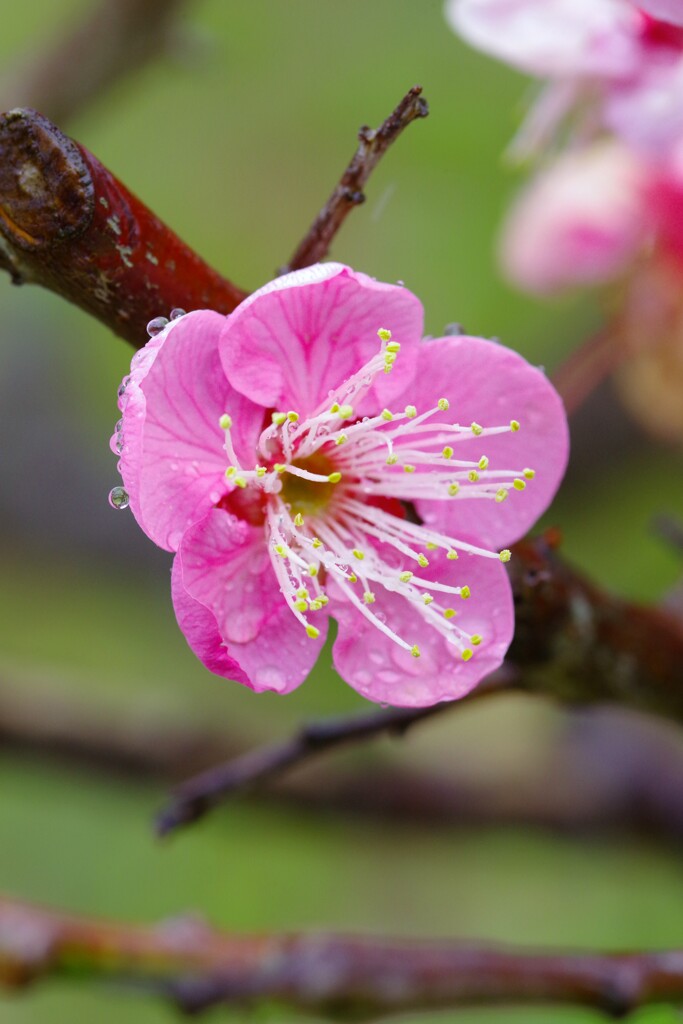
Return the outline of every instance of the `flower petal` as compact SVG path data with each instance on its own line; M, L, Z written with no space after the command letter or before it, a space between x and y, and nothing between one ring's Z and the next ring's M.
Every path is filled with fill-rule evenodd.
M495 342L473 337L460 336L428 340L421 346L416 381L404 397L420 410L435 406L439 397L448 398L450 405L449 413L436 415L430 422L446 421L467 425L473 422L486 426L505 426L515 419L522 425L519 431L481 437L459 443L456 458L479 460L483 455L490 459L490 470L503 469L520 472L527 467L537 474L523 493L511 492L507 500L499 504L493 500L456 497L442 501L422 500L414 504L426 524L455 537L473 537L479 544L498 547L511 543L525 533L550 503L565 472L569 444L567 420L560 397L542 371L533 367L517 353Z
M329 394L379 351L378 328L391 329L394 340L407 346L390 375L381 374L381 399L376 396L377 384L369 392L376 395L373 407L400 391L411 375L410 347L422 338L423 306L406 288L379 283L338 263L321 264L280 277L248 297L226 321L220 343L221 358L226 376L237 390L262 406L284 410L293 409L304 416L314 410Z
M324 642L327 630L327 619L315 619L321 634L315 641L308 637L283 598L271 566L262 528L256 528L220 509L214 509L184 533L174 564L174 605L180 626L191 648L210 670L238 681L258 692L270 690L285 694L298 687L308 675Z
M355 689L370 700L400 707L420 707L463 697L482 679L501 664L512 638L514 626L514 611L510 585L505 569L500 562L472 555L462 555L457 563L436 560L423 575L435 581L471 587L470 599L452 598L457 610L455 621L468 635L480 634L484 640L469 661L463 661L457 649L423 619L419 611L398 592L376 589L376 603L372 608L383 616L388 626L409 642L419 644L420 657L416 658L374 627L334 586L330 586L330 610L340 626L333 650L333 659L339 674Z
M219 417L226 411L233 417L232 439L238 455L253 465L256 442L263 423L264 411L234 390L226 380L218 356L218 340L226 318L212 311L199 311L175 320L134 359L131 380L121 402L123 415L121 471L135 517L151 539L168 550L177 550L183 530L207 512L228 489L224 475L228 460L223 447L225 435L219 426Z

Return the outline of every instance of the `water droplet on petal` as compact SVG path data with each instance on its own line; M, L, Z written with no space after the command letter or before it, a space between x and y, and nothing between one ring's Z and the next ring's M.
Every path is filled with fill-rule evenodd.
M166 327L169 321L166 317L160 316L149 321L146 328L147 332L150 337L155 337Z
M178 307L171 310L170 315L170 320L172 321L186 315L186 311L179 307Z
M129 384L131 379L130 376L126 376L122 381L117 393L119 398L123 397Z
M119 510L128 509L130 501L128 493L122 486L115 486L109 493L108 498L110 505L114 508Z
M254 681L257 686L277 690L282 690L286 685L286 678L284 673L279 666L271 665L266 665L257 668L254 674Z

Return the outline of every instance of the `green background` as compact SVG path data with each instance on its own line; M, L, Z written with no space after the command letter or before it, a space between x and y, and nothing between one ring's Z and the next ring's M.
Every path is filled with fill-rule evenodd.
M424 301L429 334L456 320L472 333L497 337L550 370L601 321L597 303L585 295L542 305L508 290L496 272L493 247L497 224L520 179L501 158L529 97L529 82L462 46L446 26L438 0L290 0L203 0L195 4L171 52L82 112L67 128L209 260L246 289L258 288L287 259L353 151L359 124L378 124L412 83L422 83L432 115L409 129L371 178L366 205L351 216L335 243L333 257L386 281L401 280ZM683 945L683 865L679 850L632 837L558 835L518 828L458 828L310 811L273 801L240 800L167 844L153 839L149 823L164 790L13 753L0 747L0 890L85 913L147 921L191 910L230 930L322 928L602 948ZM168 591L169 560L143 539L131 516L109 510L105 495L118 480L108 441L116 417L115 392L132 353L123 341L54 297L28 288L14 289L0 280L0 498L0 687L33 701L38 718L55 698L76 700L95 713L126 716L131 723L194 723L222 729L244 743L281 735L305 716L367 707L333 672L327 650L309 682L287 699L250 693L207 674L189 654L175 624ZM653 514L682 508L681 454L641 441L600 447L614 426L598 417L591 442L579 444L567 486L546 519L563 527L566 555L620 594L656 600L674 583L681 564L650 529ZM457 765L513 786L516 772L546 751L565 727L564 715L540 701L508 699L429 723L398 744L385 741L337 759L368 777L389 766L443 778ZM162 1024L176 1015L156 1000L114 989L48 984L25 995L0 999L1 1024L39 1024L84 1021ZM0 0L1 104L20 105L23 97L12 93L11 64L41 45L89 5L68 0L20 4ZM460 1024L577 1024L595 1019L590 1011L550 1009L467 1009L434 1017ZM644 1010L636 1019L661 1024L679 1019L672 1008ZM237 1019L218 1010L207 1019Z

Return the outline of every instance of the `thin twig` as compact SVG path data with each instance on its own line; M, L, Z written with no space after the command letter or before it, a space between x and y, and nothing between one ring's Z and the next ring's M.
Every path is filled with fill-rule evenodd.
M174 306L189 310L208 307L229 314L247 294L213 270L132 194L89 152L65 135L46 118L32 110L19 109L0 116L0 267L8 271L15 283L38 283L84 309L138 348L147 343L146 324L156 316L167 315Z
M87 6L83 16L63 33L6 70L0 80L0 110L19 104L40 110L47 116L61 124L90 105L117 82L128 77L167 50L177 16L188 0L100 0Z
M375 130L363 125L358 132L359 145L349 164L342 175L339 182L287 264L279 273L284 273L309 266L322 260L327 254L333 239L351 210L365 201L364 187L370 175L385 152L411 122L428 115L429 109L427 103L421 96L422 87L417 85L409 90L389 117Z
M190 779L176 789L167 807L162 810L155 821L158 835L166 835L201 818L210 810L236 793L278 777L322 752L327 752L341 746L383 735L403 736L412 726L453 706L447 703L419 709L393 709L367 714L335 717L306 724L294 735L278 743L264 745L206 771ZM507 684L508 672L501 672L488 680L460 702L459 706L499 690Z
M576 413L593 392L612 371L627 357L628 353L618 336L614 324L599 331L582 342L552 374L551 378L555 387L562 398L568 415Z
M193 919L174 919L149 928L62 914L6 898L0 901L0 984L13 991L43 979L63 979L78 983L116 980L163 997L187 1013L198 1013L218 1005L254 1006L271 1002L334 1019L365 1019L411 1011L509 1003L586 1005L616 1019L650 1003L683 1002L683 950L611 954L566 952L543 953L454 942L320 934L240 935L221 932Z

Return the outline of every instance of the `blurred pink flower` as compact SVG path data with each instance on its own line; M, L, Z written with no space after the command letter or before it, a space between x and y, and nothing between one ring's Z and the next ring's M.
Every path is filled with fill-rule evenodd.
M499 344L477 338L449 337L421 341L423 313L419 300L404 288L382 283L332 262L276 279L248 298L229 318L203 310L172 320L135 358L120 392L121 422L113 439L130 505L142 529L160 546L175 552L171 587L178 621L192 649L209 669L258 691L290 692L306 678L326 638L328 613L339 623L332 656L339 674L368 699L400 706L421 706L461 697L501 663L513 633L513 605L501 547L522 536L550 501L564 472L568 446L566 420L559 398L542 373ZM415 503L421 525L405 516L402 501Z
M446 0L446 16L451 26L473 45L529 74L551 80L524 125L516 148L522 152L537 149L569 114L578 137L584 140L602 130L612 131L639 150L659 156L683 139L683 4L675 0L474 0Z

